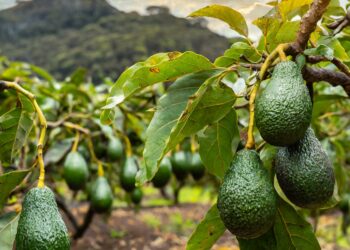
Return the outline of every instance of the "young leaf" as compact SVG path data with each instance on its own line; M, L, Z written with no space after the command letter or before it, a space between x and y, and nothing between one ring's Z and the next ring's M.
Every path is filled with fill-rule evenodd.
M334 50L329 47L323 44L321 44L314 48L306 49L304 52L305 56L306 55L323 56L327 58L328 60L332 60L334 57Z
M310 224L303 219L292 207L285 202L279 198L279 203L277 213L274 229L275 236L277 243L277 249L284 249L307 250L319 250L321 249L316 237Z
M4 220L4 222L8 222L6 224L2 225L0 225L0 242L1 250L12 250L15 238L17 231L17 227L19 218L19 214L15 216L12 216L12 215Z
M0 160L4 164L10 164L13 159L18 153L25 143L28 136L31 130L35 113L32 105L30 101L24 96L20 94L19 96L20 107L17 107L0 116Z
M166 147L169 140L172 129L175 127L180 118L182 113L186 107L189 97L194 94L203 83L209 78L221 73L223 70L208 70L185 76L179 79L173 84L169 88L167 93L159 99L159 102L152 120L146 132L146 140L143 154L144 158L144 163L138 174L138 180L141 184L151 179L158 170L158 165L163 156Z
M195 250L199 249L203 250L210 249L225 231L226 229L220 217L219 212L217 208L217 204L214 204L207 213L204 219L200 223L192 234L187 244L186 250Z
M275 237L273 229L271 228L268 232L261 236L257 238L253 239L248 239L250 240L238 238L240 250L277 250L276 240Z
M213 68L213 64L205 57L190 51L182 53L178 52L162 53L156 54L148 58L146 61L137 63L126 70L122 74L112 88L109 96L107 100L107 104L103 107L104 111L102 122L110 122L106 119L109 117L110 110L136 92L153 84L161 82L170 81L182 76L192 73Z
M220 5L211 5L206 7L205 7L194 12L189 15L189 17L210 17L219 19L227 23L230 27L232 29L236 31L240 34L247 37L248 35L248 27L244 18L241 13L229 7Z
M209 173L216 175L218 178L222 179L233 158L233 150L237 147L239 140L235 140L237 145L232 145L233 139L235 138L239 138L239 131L237 123L237 117L236 113L233 109L222 119L208 126L204 131L205 132L199 134L199 143L200 145L199 152L202 160Z
M56 143L49 148L45 154L44 161L46 165L50 164L51 163L56 163L60 161L63 157L70 149L72 145L72 139L66 139Z
M14 188L21 183L28 173L32 171L32 169L29 169L25 170L14 171L1 175L0 176L0 191L1 189L0 196L0 210L1 210L6 202L9 195Z
M314 0L282 0L278 5L278 9L280 14L281 14L283 20L286 20L289 13L290 14L291 12L295 12L296 9L300 9L302 7L306 5L310 5L313 1ZM300 13L296 13L294 14L298 14Z

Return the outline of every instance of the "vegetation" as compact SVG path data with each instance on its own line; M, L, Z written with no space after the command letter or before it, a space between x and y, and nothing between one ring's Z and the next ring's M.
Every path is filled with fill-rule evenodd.
M11 250L15 241L18 249L70 249L67 232L56 205L64 212L72 227L71 240L80 239L90 225L96 212L108 216L121 200L138 211L147 198L146 189L151 181L167 199L171 190L174 204L179 202L179 190L196 181L205 188L210 186L214 197L211 207L188 240L187 249L210 249L227 229L235 235L241 249L322 249L315 233L317 222L312 226L307 219L313 217L315 221L326 212L340 210L343 215L342 231L346 235L349 224L349 142L350 83L348 30L349 16L336 0L292 1L287 0L273 4L271 11L253 22L262 30L262 36L257 46L249 39L246 21L240 13L226 6L212 5L194 12L191 17L214 17L227 23L242 37L213 62L205 56L192 51L172 51L157 53L127 68L114 84L107 80L98 85L91 82L86 71L80 68L60 82L45 70L31 64L0 58L0 160L0 207L1 211L0 244L4 250ZM70 212L69 205L72 201L76 204L88 204L82 223ZM78 21L71 27L85 27L84 21ZM186 226L185 221L175 216L179 226ZM153 226L163 223L148 217ZM167 11L147 18L161 18ZM123 233L113 232L114 237L123 237ZM199 24L190 28L203 29ZM63 1L58 5L64 7L67 2ZM64 174L68 168L73 174ZM85 1L96 5L97 1ZM50 2L54 8L58 2ZM40 33L36 38L46 37ZM173 174L169 181L170 168Z

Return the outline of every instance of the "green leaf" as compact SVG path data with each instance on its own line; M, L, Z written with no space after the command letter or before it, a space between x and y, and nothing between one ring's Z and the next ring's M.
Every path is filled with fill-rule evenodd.
M24 145L30 132L33 125L33 121L35 113L34 108L28 98L20 94L17 96L19 97L20 107L17 107L0 116L0 160L4 164L10 164L14 158L19 152Z
M317 45L325 45L333 49L334 53L334 57L338 58L340 60L345 61L349 61L350 59L346 51L338 39L331 36L323 36L317 41Z
M17 231L17 227L19 218L19 214L15 216L12 214L6 218L1 217L0 220L0 242L1 250L12 250L15 238Z
M112 88L106 104L103 108L105 110L102 121L105 122L110 122L106 119L110 116L110 110L136 92L141 90L156 83L170 81L182 76L192 73L213 68L213 64L205 57L190 51L182 53L178 52L162 53L156 54L147 59L146 61L137 63L123 72Z
M275 45L276 46L281 43L286 43L294 41L296 38L297 31L299 30L300 25L300 21L290 21L282 23L282 24L278 30L275 37L275 41L273 42Z
M233 64L233 63L241 61L243 59L253 63L260 61L261 57L260 53L252 46L244 42L235 42L229 49L225 51L224 55L220 57L215 60L214 64L219 67L227 67Z
M81 68L79 68L73 72L73 73L69 78L69 82L74 84L79 85L83 83L84 83L84 82L86 78L87 73L87 69L83 68L79 67Z
M230 27L232 29L236 31L240 34L247 37L248 35L248 27L244 18L241 13L229 7L220 5L212 5L205 7L194 12L189 15L189 17L210 17L214 18L219 19L227 23Z
M310 5L313 1L314 0L282 0L278 5L278 9L281 16L283 20L286 20L288 15L293 12L296 14L300 14L299 13L295 13L295 10L299 9L304 6L306 5ZM292 17L295 15L291 16Z
M285 202L279 198L279 201L274 229L275 236L277 243L277 249L284 249L307 250L319 250L321 249L316 237L310 224L306 221L289 205Z
M142 184L152 178L158 169L158 165L162 158L173 128L175 127L187 105L190 96L194 94L203 83L209 78L222 72L222 70L208 70L188 75L178 79L175 83L170 86L167 93L160 98L153 118L146 132L145 148L143 153L144 159L144 163L138 174L138 181Z
M240 250L277 250L276 240L275 237L273 229L271 228L268 232L261 236L257 238L253 239L248 239L250 240L238 238Z
M332 60L334 57L334 50L329 47L323 44L321 44L314 48L306 49L304 52L305 55L319 56L323 56L327 58L328 60Z
M28 169L24 170L14 171L1 175L0 176L0 191L1 189L0 196L0 210L2 209L7 200L9 195L14 188L21 183L28 173L32 171L32 169Z
M186 250L199 250L197 249L204 250L210 249L220 237L226 230L225 226L220 218L219 212L217 208L217 204L214 204L207 213L204 219L200 223L192 234L187 244Z
M235 140L236 145L232 145L234 138L239 138L239 131L237 121L237 117L236 113L233 109L222 119L208 126L204 131L205 132L199 134L199 143L200 145L199 152L204 165L210 173L215 175L219 178L222 179L233 158L233 151L237 148L239 140Z

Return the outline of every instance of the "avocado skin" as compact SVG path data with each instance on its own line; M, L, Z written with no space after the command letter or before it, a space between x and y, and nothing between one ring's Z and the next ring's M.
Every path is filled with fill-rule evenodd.
M126 191L129 192L133 191L135 189L136 175L138 170L137 159L134 157L127 157L127 158L123 167L121 173L120 179L122 188Z
M95 181L90 188L91 192L90 196L91 204L95 212L102 213L109 211L112 205L113 201L113 194L110 186L106 178L102 176L99 176Z
M257 152L252 150L243 149L236 154L231 165L227 171L219 191L218 201L217 206L222 220L229 231L238 237L246 239L256 238L267 232L274 222L276 211L276 195L268 171L264 168Z
M82 189L85 185L89 176L89 172L87 164L85 160L79 152L70 152L67 156L65 162L64 161L63 176L64 178L70 188L71 189L76 191L77 190Z
M270 144L277 146L286 146L291 145L303 138L305 132L309 126L312 115L312 105L308 90L304 83L301 72L297 64L291 61L288 61L277 64L274 70L270 81L260 95L257 96L255 108L256 125L263 139Z
M304 138L292 146L280 148L277 154L275 170L278 182L281 188L289 200L299 207L308 208L317 208L321 206L331 198L334 189L335 181L332 165L326 153L323 149L321 144L314 134L313 130L310 127L306 132Z
M19 219L16 237L16 250L70 250L70 242L67 229L58 210L54 194L47 186L43 188L32 188L25 196L21 214Z
M191 157L190 172L193 178L198 181L199 180L204 176L205 172L205 168L201 160L200 156L198 152L195 152Z
M185 179L189 173L189 169L191 161L189 153L182 151L177 151L179 152L175 152L171 159L172 166L172 170L175 175L177 179L177 180L181 181Z
M153 177L152 182L154 186L154 187L161 188L165 186L169 181L171 177L172 166L169 157L164 157L160 163L159 168L155 176Z
M140 188L136 188L132 191L131 195L131 199L132 201L135 205L139 205L141 202L143 195L143 193L141 189Z
M109 142L108 144L107 151L107 155L110 160L114 161L119 160L122 158L123 154L123 147L122 143L118 138L112 137Z

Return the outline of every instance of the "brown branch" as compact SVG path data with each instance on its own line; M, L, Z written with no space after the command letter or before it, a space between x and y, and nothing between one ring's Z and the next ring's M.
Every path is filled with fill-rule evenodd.
M331 59L333 60L328 60L326 57L322 56L308 56L307 59L308 62L311 63L317 63L323 61L329 61L334 64L337 68L349 77L350 77L350 71L348 67L338 59L336 58Z
M342 86L348 95L349 97L350 95L350 79L347 75L342 72L335 72L330 70L311 67L305 67L303 70L303 75L304 79L308 82L314 82L325 81L330 83L331 85L336 86Z
M311 34L316 28L317 27L317 23L321 18L327 7L330 1L331 0L315 0L312 4L310 8L307 12L302 18L296 40L291 45L287 52L288 54L292 54L294 55L303 51L306 47Z
M330 24L327 25L328 28L333 30L333 35L337 34L343 30L346 27L350 24L350 9L348 9L347 12L347 14L343 17Z

